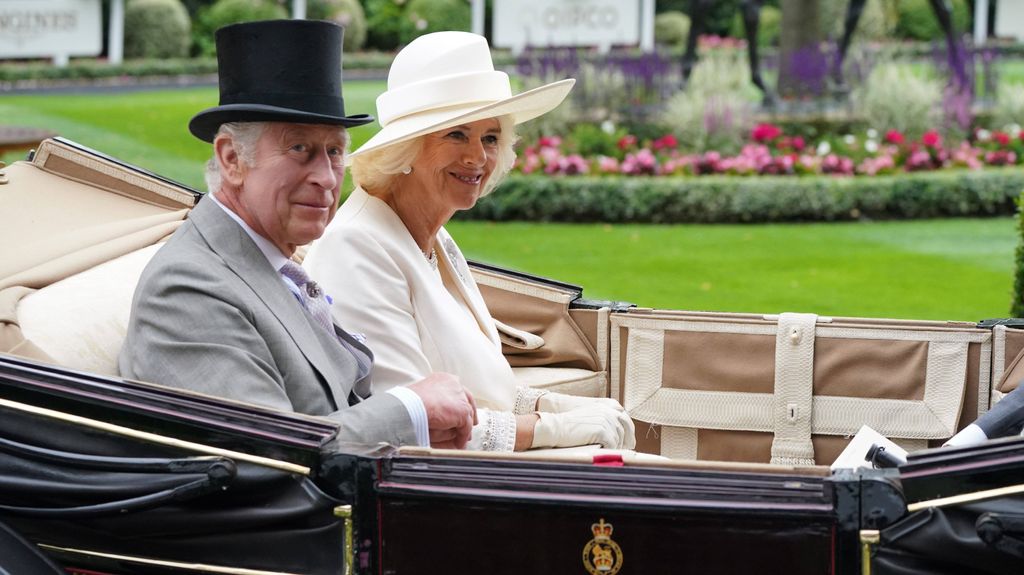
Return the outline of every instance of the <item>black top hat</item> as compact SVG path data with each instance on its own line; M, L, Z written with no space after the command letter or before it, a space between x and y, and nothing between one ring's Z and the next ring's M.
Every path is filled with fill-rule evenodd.
M189 123L190 133L205 141L212 142L220 125L227 122L246 121L268 121L339 125L348 127L368 124L375 119L367 114L345 116L342 92L342 28L332 22L299 20L270 20L229 25L217 30L216 35L220 96L219 105L196 114Z

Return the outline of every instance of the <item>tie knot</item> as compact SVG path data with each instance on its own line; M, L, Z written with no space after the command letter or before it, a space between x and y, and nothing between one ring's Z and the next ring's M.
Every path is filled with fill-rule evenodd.
M302 267L294 262L288 261L281 268L280 273L284 276L292 280L300 289L305 291L310 298L318 298L322 295L322 291L317 283L311 280L308 275Z

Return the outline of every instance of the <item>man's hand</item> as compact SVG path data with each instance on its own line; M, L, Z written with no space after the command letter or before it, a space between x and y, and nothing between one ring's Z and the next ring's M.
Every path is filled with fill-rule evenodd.
M472 428L477 422L476 406L471 393L460 384L456 376L445 373L433 373L424 379L407 387L421 397L427 413L431 447L464 449L471 436Z

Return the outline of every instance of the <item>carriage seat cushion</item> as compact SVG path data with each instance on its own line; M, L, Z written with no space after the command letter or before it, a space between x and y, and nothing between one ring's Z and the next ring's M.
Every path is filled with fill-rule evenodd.
M133 295L140 276L150 259L163 244L159 243L129 253L44 287L22 298L17 311L22 334L62 366L107 375L118 375L118 356L125 338Z
M562 367L513 367L512 369L518 384L548 391L588 397L608 397L607 380L607 375L605 371L594 372L586 369Z

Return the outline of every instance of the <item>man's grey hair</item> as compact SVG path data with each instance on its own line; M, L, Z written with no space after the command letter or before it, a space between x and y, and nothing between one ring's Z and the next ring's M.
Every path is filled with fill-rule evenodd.
M221 124L215 137L225 134L231 139L241 162L251 168L255 162L257 142L269 124L268 122L233 122ZM212 193L219 191L222 181L222 177L215 153L207 163L204 174L207 190ZM338 128L343 137L345 150L347 155L349 144L349 136L347 130L340 126Z
M387 146L381 149L356 156L351 162L351 174L354 183L370 193L382 193L388 189L393 179L410 167L422 149L424 135L411 140ZM516 158L514 147L517 140L513 121L510 116L498 116L501 131L498 140L498 154L494 170L485 184L481 195L487 195L501 182L513 166Z

